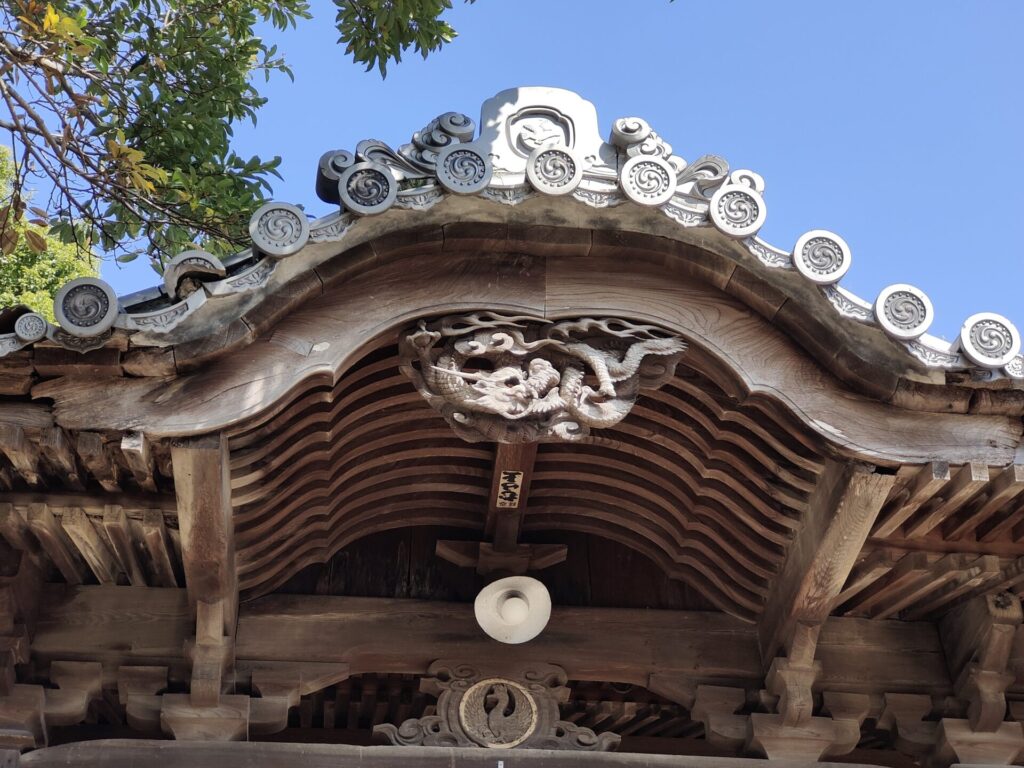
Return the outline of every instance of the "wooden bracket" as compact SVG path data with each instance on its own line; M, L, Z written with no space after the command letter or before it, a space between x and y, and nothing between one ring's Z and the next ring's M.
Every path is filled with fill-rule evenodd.
M882 712L877 721L877 727L882 730L889 730L893 735L895 747L900 751L913 756L924 756L933 750L937 737L937 723L923 721L932 712L933 704L931 697L923 694L900 694L886 693L883 697L884 704Z
M799 725L787 725L782 714L752 713L749 718L749 727L747 737L747 750L763 755L770 759L791 759L817 761L825 757L834 757L848 753L855 748L860 738L860 724L854 720L837 720L825 717L811 717Z
M47 689L40 685L12 685L8 694L0 696L0 748L26 749L47 746L49 726L75 725L86 718L90 702L102 693L102 665L96 662L52 662L50 670L50 679L58 687Z
M529 571L541 570L563 562L567 556L567 546L558 544L519 544L509 552L498 551L491 543L466 541L438 540L435 551L437 556L460 567L472 567L481 575L499 574L522 575Z
M970 764L1005 765L1015 762L1024 750L1024 732L1020 723L1014 722L1002 722L993 732L979 732L974 730L968 720L943 718L938 724L936 748L931 761L933 765L947 766L953 763Z
M1009 592L1003 592L993 595L980 596L955 607L942 618L939 627L951 677L956 681L955 686L958 696L968 703L968 721L972 729L977 732L994 733L1000 730L1006 714L1007 705L1004 693L1016 677L1008 672L1008 665L1018 627L1024 623L1024 616L1019 597Z
M691 718L704 724L706 740L715 747L732 751L739 751L747 740L747 715L735 714L746 704L746 695L743 689L719 686L701 685L696 688L696 694L691 713Z

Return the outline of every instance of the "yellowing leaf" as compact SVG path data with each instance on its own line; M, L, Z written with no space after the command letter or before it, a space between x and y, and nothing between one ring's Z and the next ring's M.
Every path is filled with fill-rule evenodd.
M51 4L48 4L43 19L43 32L53 32L57 30L57 26L61 19L60 15L56 12Z

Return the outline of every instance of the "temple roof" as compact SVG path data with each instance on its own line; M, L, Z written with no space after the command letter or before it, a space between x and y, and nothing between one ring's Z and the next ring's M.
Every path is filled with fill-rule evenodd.
M183 371L250 342L282 306L321 289L325 274L347 266L362 245L440 227L453 242L469 225L488 226L487 246L523 249L538 225L551 229L540 238L567 237L584 250L618 237L654 250L689 249L685 257L704 279L738 298L795 338L819 362L862 393L908 407L921 407L921 390L946 389L926 410L986 410L1024 412L1019 382L1024 381L1020 333L1010 320L989 312L967 318L957 339L950 343L927 333L935 312L926 294L908 284L889 285L873 302L854 295L839 284L852 265L851 248L839 235L819 229L807 232L790 248L773 246L757 236L767 214L764 179L750 170L730 170L724 159L708 154L688 163L640 117L614 120L607 141L602 139L594 106L572 92L549 88L506 89L482 105L479 133L469 116L444 112L396 151L378 140L360 141L354 152L339 150L324 153L317 170L317 195L340 206L338 212L312 222L298 206L274 202L264 205L250 219L251 248L221 260L200 250L188 250L171 261L159 286L119 298L101 279L81 278L68 283L55 298L56 326L22 307L6 310L0 317L0 357L16 357L21 351L58 346L82 353L106 347L120 350L128 375L165 375ZM978 388L1000 392L981 402L970 393Z

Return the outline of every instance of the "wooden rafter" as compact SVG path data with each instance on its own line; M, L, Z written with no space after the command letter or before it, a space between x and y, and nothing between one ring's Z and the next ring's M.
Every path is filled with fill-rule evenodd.
M766 604L759 628L762 656L767 666L780 651L791 653L794 640L800 635L799 627L820 627L832 610L895 480L895 476L880 474L869 466L832 462L828 463L810 500L802 523L788 551L785 563ZM812 641L807 662L814 656Z

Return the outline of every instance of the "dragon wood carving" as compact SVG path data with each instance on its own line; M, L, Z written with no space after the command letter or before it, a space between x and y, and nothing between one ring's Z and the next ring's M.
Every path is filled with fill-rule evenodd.
M488 441L511 443L583 439L591 429L614 426L628 414L642 389L656 389L670 379L686 346L680 338L655 327L612 318L585 318L552 322L529 316L507 316L487 311L423 321L400 338L401 368L432 407L440 413L461 438L469 442Z

